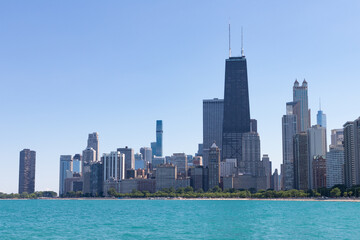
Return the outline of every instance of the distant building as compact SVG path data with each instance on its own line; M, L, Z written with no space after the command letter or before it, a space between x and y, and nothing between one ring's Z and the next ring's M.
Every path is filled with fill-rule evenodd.
M95 132L90 134L89 133L88 140L87 148L93 148L96 152L96 156L94 161L99 161L99 139L98 134L99 133Z
M90 192L92 196L103 196L103 189L104 177L103 162L99 161L100 162L93 162L90 167L91 168L90 175Z
M120 180L125 179L125 154L119 151L115 151L117 152L112 152L108 154L103 154L101 161L103 164L103 180L104 182L109 180L112 179L116 181Z
M127 146L124 148L118 148L117 151L121 151L119 152L125 154L125 173L127 169L135 169L135 165L134 150L132 148L128 148ZM127 178L127 176L124 177Z
M162 120L157 120L156 123L156 149L155 156L160 157L162 157L163 153L163 124Z
M163 157L154 157L152 161L152 167L153 169L157 168L157 166L167 163L165 162L165 158Z
M266 175L266 183L267 189L271 188L272 165L272 164L268 155L266 154L264 154L261 162L265 172L264 173L265 177ZM262 174L257 174L260 175Z
M308 146L308 137L306 132L300 132L295 135L293 144L294 144L293 148L294 152L294 185L295 189L302 190L307 190L310 188L309 181L309 167Z
M202 156L195 156L193 159L193 166L203 166L203 161Z
M31 194L29 193L34 193L35 189L35 174L36 156L36 152L29 149L25 149L21 151L20 150L19 177L19 194L20 194L24 192Z
M237 174L237 165L236 159L225 159L225 161L220 162L220 176L223 177L232 176L236 174Z
M198 150L196 156L203 156L203 144L198 144Z
M299 102L299 110L297 114L296 113L297 119L297 123L298 125L297 132L307 131L307 130L311 125L310 110L308 107L308 84L305 79L304 80L301 86L300 86L298 81L297 80L294 82L293 91L293 102Z
M283 186L284 190L289 190L294 188L294 165L293 142L294 136L297 132L297 117L295 114L296 110L296 106L299 106L300 102L290 102L286 104L286 115L283 115L282 120L282 143L283 165L282 172L283 182Z
M137 169L141 168L141 169L145 168L146 164L145 166L145 161L143 159L143 154L139 153L135 153L134 155L135 163L135 169Z
M280 186L279 177L278 171L276 168L274 172L272 175L271 180L271 184L270 188L274 190L274 191L278 191L280 190Z
M335 129L331 130L331 145L329 146L339 146L343 147L344 135L344 129Z
M314 190L315 186L313 176L314 176L313 171L313 165L312 163L314 158L318 156L325 156L327 151L326 130L327 129L318 125L313 126L307 130L308 138L308 147L309 169L309 187Z
M92 148L85 148L87 149L83 150L82 168L83 174L84 172L88 172L90 171L90 167L89 167L92 162L96 162L96 150Z
M327 152L326 157L326 183L328 188L330 188L338 184L344 184L344 148L341 146L337 146L331 145L329 152Z
M312 163L313 175L313 189L324 188L328 187L327 186L326 181L326 160L324 156L315 156Z
M81 175L82 171L81 167L82 165L82 155L80 154L75 154L73 158L73 172L76 173L80 173Z
M129 179L135 179L137 177L136 173L137 175L137 171L134 169L127 169L126 171L126 175L128 178Z
M188 167L187 164L187 157L185 153L174 153L171 157L171 163L177 166L177 174L179 178L186 178L187 176Z
M215 186L219 186L220 182L220 150L214 142L211 147L210 146L208 161L208 188L211 189L215 187Z
M345 166L344 164L345 172L345 183L347 187L351 187L355 185L360 185L360 117L354 121L350 121L344 124L344 150Z
M255 119L250 119L250 132L257 132L257 120Z
M242 137L242 158L240 162L238 158L237 160L237 166L240 173L255 176L257 176L257 167L260 161L260 138L258 133L256 132L250 132L248 133L244 133Z
M156 142L151 142L152 156L156 156Z
M195 166L191 168L190 169L190 186L193 187L194 191L199 191L200 189L204 190L203 181L204 183L203 174L203 170L204 170L203 166Z
M70 172L72 177L72 156L70 155L61 155L60 158L60 165L59 190L59 196L61 196L66 193L65 190L65 180L68 176L69 175L68 172Z
M175 187L175 182L177 178L177 166L170 164L165 164L157 167L156 176L156 191L163 190L161 189Z
M89 195L90 191L90 177L91 171L90 167L92 163L96 162L96 150L95 150L92 147L85 149L83 152L82 171L83 181L83 192L84 194L88 193Z
M82 178L79 173L74 173L73 176L70 176L65 179L64 186L64 194L74 191L73 192L83 191L83 183Z
M222 132L223 124L224 104L224 100L215 98L208 100L203 100L203 146L202 156L204 156L204 165L207 167L208 163L207 159L209 150L211 146L214 142L221 148L222 144ZM203 153L204 151L207 153Z
M322 127L326 128L326 113L325 115L321 109L320 109L317 114L317 125L318 125Z
M152 161L153 156L152 151L152 149L147 147L143 147L141 148L140 149L140 153L142 154L144 162L145 162L145 166L147 162L151 163Z

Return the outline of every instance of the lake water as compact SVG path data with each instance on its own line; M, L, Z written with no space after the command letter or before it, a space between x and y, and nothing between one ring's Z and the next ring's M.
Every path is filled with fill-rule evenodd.
M181 201L161 200L2 200L0 204L0 239L121 239L337 239L360 239L360 203L355 202L267 201L242 201L200 200Z

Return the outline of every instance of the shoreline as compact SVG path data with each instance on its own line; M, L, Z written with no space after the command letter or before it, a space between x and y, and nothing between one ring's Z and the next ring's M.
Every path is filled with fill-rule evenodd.
M86 200L175 200L196 201L224 201L222 200L229 201L287 201L310 202L360 202L360 198L355 199L331 198L323 199L325 198L271 198L267 199L247 198L108 198L104 197L106 198L49 198L27 199L16 199L18 198L10 199L0 199L1 200L61 200L65 201L72 200L79 200L77 201Z

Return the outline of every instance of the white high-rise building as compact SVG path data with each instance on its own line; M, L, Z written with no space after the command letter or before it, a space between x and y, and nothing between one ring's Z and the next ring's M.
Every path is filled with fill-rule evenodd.
M115 151L108 154L103 154L101 160L103 164L104 176L104 181L113 180L117 181L121 180L125 178L125 155L123 154L119 151Z
M312 164L314 157L321 156L325 157L326 155L327 150L326 139L326 128L322 127L318 125L313 126L307 130L308 138L308 147L309 167L309 185L312 190L314 185L313 180L313 173Z

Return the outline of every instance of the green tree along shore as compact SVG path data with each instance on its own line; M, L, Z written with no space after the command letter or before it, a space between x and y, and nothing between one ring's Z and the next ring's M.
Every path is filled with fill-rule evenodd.
M328 189L327 188L315 190L310 190L306 191L293 189L293 190L284 191L264 190L254 191L254 189L244 190L239 190L231 189L223 191L218 187L216 187L207 192L201 190L195 192L192 187L180 188L176 190L172 188L168 189L164 189L155 193L150 193L146 191L134 191L131 193L118 193L113 189L108 190L108 195L117 198L243 198L266 199L271 199L278 198L276 199L297 198L311 198L326 197L330 198L347 197L360 197L360 186L355 187L348 189L342 185L338 185Z
M20 194L14 193L8 194L0 192L0 199L29 199L48 198L53 198L57 197L57 193L52 191L40 191L38 192L37 192L29 194L25 192Z
M294 190L280 191L275 191L270 189L255 191L255 189L243 190L239 190L231 189L223 191L219 187L215 187L207 192L200 190L195 192L192 187L180 188L176 190L174 188L164 189L155 193L150 193L146 191L134 191L131 193L118 193L113 188L108 191L108 195L111 197L120 198L243 198L266 199L276 199L299 198L314 198L325 197L330 198L349 197L353 197L357 198L360 197L360 185L354 186L352 188L348 188L344 185L337 185L331 188L322 188L315 190L310 190L306 191L293 189ZM10 193L12 194L0 193L0 199L27 199L50 198L56 198L58 193L51 191L44 191L42 192L37 192L30 194L26 193L18 194ZM69 192L61 197L70 198L84 198L103 197L98 195L94 196L77 191L79 192Z

